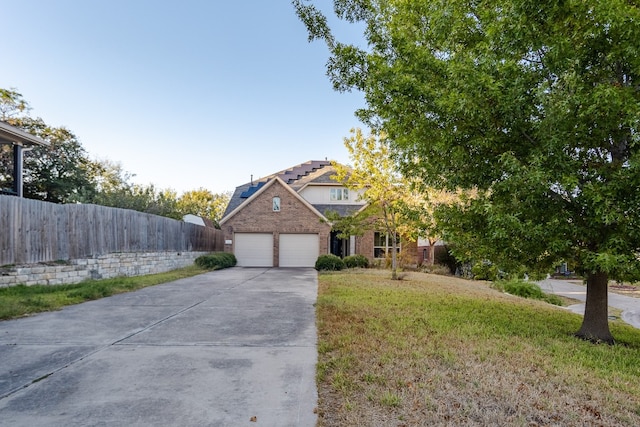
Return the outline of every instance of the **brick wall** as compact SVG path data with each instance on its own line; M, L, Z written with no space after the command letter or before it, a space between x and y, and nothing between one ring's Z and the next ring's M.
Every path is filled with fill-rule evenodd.
M370 262L374 262L374 251L373 247L374 237L374 231L366 231L363 235L356 238L356 247L355 252L368 258Z
M90 258L70 260L63 263L32 264L28 265L0 267L0 287L14 286L18 284L31 285L50 285L78 283L88 279L111 278L121 276L133 276L160 273L191 265L197 257L208 252L138 252L136 253L118 253L102 255Z
M279 256L279 233L310 233L319 234L319 254L328 254L329 237L331 226L321 222L320 217L306 206L301 200L287 189L278 181L274 181L271 185L234 215L223 223L222 229L225 235L225 240L233 241L235 232L266 232L274 234L273 266L278 266ZM273 212L272 203L273 197L279 197L281 202L281 211ZM225 251L233 253L233 246L225 243Z

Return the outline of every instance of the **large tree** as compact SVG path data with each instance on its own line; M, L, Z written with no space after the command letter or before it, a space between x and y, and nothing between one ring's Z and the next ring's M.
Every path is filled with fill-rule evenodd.
M86 151L76 136L70 131L64 127L52 127L48 125L40 118L35 119L27 117L15 120L15 125L49 142L47 147L37 146L24 154L24 193L25 197L57 203L71 203L79 201L80 196L94 190L89 174L91 162Z
M29 116L30 106L20 93L13 89L0 89L0 120L20 128L49 142L48 147L36 146L24 153L24 197L44 200L57 203L73 202L78 201L80 195L92 191L92 185L88 173L91 163L85 150L75 135L65 127L53 127L48 125L40 118L33 118ZM13 159L10 145L0 146L0 186L8 186L12 179Z
M80 201L84 203L92 203L104 206L123 208L177 219L181 219L182 215L177 207L177 193L171 189L159 190L152 184L146 185L136 184L131 181L136 175L125 170L119 162L104 159L92 161L90 174L95 190Z
M561 260L570 260L587 279L587 300L583 323L576 335L594 341L613 342L607 315L608 279L638 279L640 268L640 160L638 135L640 114L640 12L635 4L626 0L564 1L495 0L489 1L450 0L442 3L426 0L334 0L336 14L347 21L364 23L366 48L336 42L321 11L304 0L293 0L298 14L310 31L310 39L325 39L331 52L327 71L337 90L361 89L369 107L357 113L366 123L385 130L406 173L420 176L426 184L446 189L477 189L479 195L466 203L446 210L445 237L466 243L466 248L504 265L524 264L534 268L549 267Z
M191 214L209 219L217 225L222 216L231 196L229 192L213 194L210 190L202 188L185 192L180 197L177 202L177 209L182 215Z

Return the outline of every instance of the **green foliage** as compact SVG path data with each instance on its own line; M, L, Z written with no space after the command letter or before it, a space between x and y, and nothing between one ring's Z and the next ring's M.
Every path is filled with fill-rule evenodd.
M498 279L499 271L498 266L493 264L488 261L481 261L474 264L471 269L472 274L474 279L479 280L485 280L494 281Z
M0 88L0 120L9 123L14 118L21 115L27 114L31 108L28 102L24 99L23 95L13 88L9 89Z
M23 188L25 197L57 203L72 203L78 201L81 194L91 191L91 182L88 175L88 171L91 163L86 152L74 134L64 127L55 128L47 125L41 118L19 117L11 119L9 123L49 142L49 146L35 146L24 154ZM0 151L0 182L7 182L3 186L12 185L12 172L13 164L12 153L7 144Z
M370 220L369 213L366 209L357 211L350 215L343 216L333 210L329 209L324 212L324 215L327 220L332 226L332 231L338 232L337 237L341 239L347 239L351 236L362 236L367 230L371 229L372 225Z
M579 274L600 277L605 273L609 278L640 280L640 193L628 189L640 187L640 7L624 0L581 2L498 0L492 2L428 1L391 2L387 0L335 1L338 18L359 22L367 42L351 46L337 41L319 9L307 2L293 1L299 17L307 26L310 39L324 39L331 54L327 71L336 89L363 91L368 106L357 115L377 131L386 132L393 156L406 176L416 177L438 189L473 191L476 193L462 204L442 205L434 212L445 241L455 243L461 259L489 259L507 272L525 266L541 271L553 267L561 259L572 260ZM606 301L594 296L583 325L607 341ZM605 286L607 277L597 281L599 291Z
M179 212L181 217L188 214L192 214L200 217L209 219L214 222L217 227L218 222L222 217L230 198L230 193L225 193L215 194L210 191L200 187L199 189L186 192L179 197L176 204L177 211Z
M450 250L448 246L444 246L444 249L440 250L436 250L434 256L434 264L446 266L451 274L455 273L457 268L459 264L457 260Z
M368 229L382 232L391 237L391 272L392 278L396 278L398 265L396 248L399 235L403 234L409 224L416 223L405 214L412 195L407 181L398 173L397 166L390 152L390 144L384 133L373 132L368 135L363 134L362 129L351 129L351 136L345 139L345 146L348 150L352 165L348 167L333 162L337 173L332 179L342 183L353 192L358 192L360 200L367 201L367 207L356 216L356 222L361 218L360 222L366 225ZM346 236L343 228L341 235Z
M367 268L369 265L369 260L365 256L360 254L351 255L344 258L344 263L347 268Z
M236 265L237 261L236 257L231 253L221 252L214 253L203 255L195 259L195 264L202 268L214 270L232 267Z
M512 280L495 282L492 286L494 288L507 293L525 298L541 300L554 305L563 306L564 304L561 298L556 295L544 293L539 286L534 283L521 280L516 279Z
M335 255L331 254L325 254L319 256L315 264L315 269L319 271L337 271L342 270L345 266L345 262L339 257Z

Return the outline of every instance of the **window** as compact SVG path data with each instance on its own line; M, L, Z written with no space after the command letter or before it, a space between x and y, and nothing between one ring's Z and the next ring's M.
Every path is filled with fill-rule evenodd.
M280 198L278 197L273 197L272 202L272 208L274 212L279 212L281 207L280 200Z
M332 188L330 191L330 200L332 201L336 201L349 200L349 198L348 189L344 188Z
M374 258L385 258L392 248L393 244L392 238L383 233L375 232L374 235ZM401 247L400 238L398 235L396 238L396 247L397 253L400 253Z

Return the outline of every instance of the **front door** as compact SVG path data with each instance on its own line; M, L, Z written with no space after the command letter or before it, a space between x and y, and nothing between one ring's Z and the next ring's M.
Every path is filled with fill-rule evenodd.
M342 239L338 237L338 231L332 231L330 237L331 241L330 242L330 248L331 254L335 255L341 258L349 255L350 251L350 244L349 239Z

